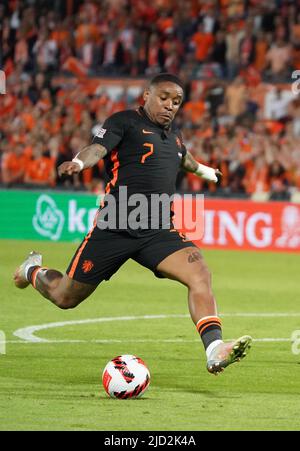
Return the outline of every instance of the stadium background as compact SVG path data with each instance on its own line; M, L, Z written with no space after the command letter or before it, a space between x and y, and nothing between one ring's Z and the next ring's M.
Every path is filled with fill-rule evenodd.
M280 0L123 0L67 1L3 0L0 6L0 68L6 76L6 90L0 85L0 205L1 211L0 232L1 328L7 336L7 354L1 357L0 388L0 429L101 429L105 430L276 429L299 429L299 399L298 354L291 352L290 337L299 327L298 297L299 292L300 210L300 105L293 71L300 69L300 2ZM130 262L120 270L111 283L102 285L91 299L73 311L63 312L46 302L32 289L20 291L13 288L11 274L30 249L39 249L46 257L47 265L64 270L78 242L89 228L100 196L104 193L102 164L75 177L62 180L57 178L56 167L88 144L107 116L124 108L134 108L141 103L141 93L148 79L161 71L174 72L185 80L185 102L176 120L182 131L186 146L200 162L220 168L223 176L217 185L206 183L192 175L179 174L177 190L186 193L205 193L205 237L201 243L205 256L214 276L214 289L220 305L226 340L248 332L255 338L253 354L238 368L229 369L224 378L213 379L206 373L203 354L187 315L185 289L170 281L158 281L142 268ZM120 353L139 354L149 365L153 378L149 393L141 403L109 404L100 389L100 371L111 358ZM16 338L14 332L29 325L117 316L121 318L144 314L148 321L114 322L77 327L69 325L40 332L45 342L26 342ZM159 321L150 318L148 314L162 316ZM258 253L249 250L282 251Z
M300 211L298 206L300 185L300 104L297 92L297 75L292 79L293 72L300 68L300 7L298 1L156 0L150 3L140 0L79 1L3 1L0 7L0 66L6 75L6 94L0 96L1 184L4 190L9 189L11 211L7 210L5 217L10 217L15 207L13 189L26 189L22 196L30 202L30 189L72 190L71 200L82 202L82 197L74 197L74 191L98 194L104 193L102 162L78 176L62 180L57 177L56 168L63 161L71 158L84 146L88 144L106 117L119 110L136 107L141 104L141 94L148 78L162 71L177 73L185 82L185 102L176 120L182 130L186 147L201 162L221 169L223 176L217 185L207 183L192 174L179 174L177 188L181 192L205 192L208 208L215 211L214 244L251 247L247 235L247 222L251 215L251 207L241 199L282 201L294 203L277 205L255 205L261 213L254 221L255 239L259 244L253 248L300 249L299 233ZM53 232L58 221L50 206L56 203L49 193L49 202L43 203L43 233L33 231L32 238L61 237ZM213 202L213 198L240 198L240 204ZM5 237L13 238L17 230L3 226L0 233ZM268 226L273 237L264 244L263 233ZM219 210L228 210L227 221L219 218ZM87 232L90 221L85 221L85 229L79 227L79 232ZM245 237L236 241L233 236L237 231ZM2 203L9 198L1 191ZM223 226L227 239L220 238ZM70 233L67 239L74 240L78 237ZM237 220L237 212L242 212L243 219ZM65 213L65 225L69 221Z

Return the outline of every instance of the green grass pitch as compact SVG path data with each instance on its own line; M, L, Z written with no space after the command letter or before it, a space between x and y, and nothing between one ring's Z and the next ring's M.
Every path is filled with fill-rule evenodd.
M90 298L74 310L61 311L43 298L29 286L26 290L17 290L12 283L12 272L32 248L44 253L44 265L64 271L76 247L72 244L1 240L0 245L0 277L1 289L0 312L0 327L7 339L6 354L0 354L0 430L101 430L105 431L164 430L184 431L213 430L300 430L300 378L300 354L293 353L290 338L294 330L300 329L299 283L299 255L229 251L203 251L213 275L213 284L223 324L224 339L236 338L244 334L251 334L255 340L249 355L243 362L229 366L221 376L215 377L207 372L203 347L188 314L186 288L173 281L156 279L151 272L130 261L108 282L103 283ZM140 400L108 399L101 382L102 371L108 360L120 354L136 354L146 361L152 374L150 388ZM54 322L62 322L100 318L109 317L111 321L75 324L41 330L35 335L52 341L41 343L26 343L12 334L17 329ZM145 315L165 315L170 317L124 320L115 317L136 317Z

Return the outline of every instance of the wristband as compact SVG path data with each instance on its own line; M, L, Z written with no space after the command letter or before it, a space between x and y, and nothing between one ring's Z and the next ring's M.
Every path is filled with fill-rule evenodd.
M196 171L195 170L195 174L202 178L206 180L211 181L216 183L218 180L217 175L216 177L215 169L204 165L200 163L198 163L198 167Z
M77 163L80 167L80 172L84 167L84 162L77 157L78 153L72 160L72 162L73 162Z

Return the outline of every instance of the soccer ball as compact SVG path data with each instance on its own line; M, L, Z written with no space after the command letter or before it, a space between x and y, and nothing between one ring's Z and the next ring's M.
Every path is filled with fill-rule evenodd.
M107 363L102 375L102 382L105 390L110 397L122 399L137 398L142 396L149 386L150 382L150 372L143 360L136 356L132 355L122 355L116 357Z

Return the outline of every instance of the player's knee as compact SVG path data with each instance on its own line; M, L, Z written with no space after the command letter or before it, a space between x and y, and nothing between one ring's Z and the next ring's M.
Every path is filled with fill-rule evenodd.
M193 290L194 291L200 292L205 291L203 292L210 291L211 289L211 273L207 266L203 266L200 271L196 271L190 276L188 285L189 289Z
M60 295L56 301L56 305L61 309L65 309L63 310L75 308L80 302L76 297L67 295Z

